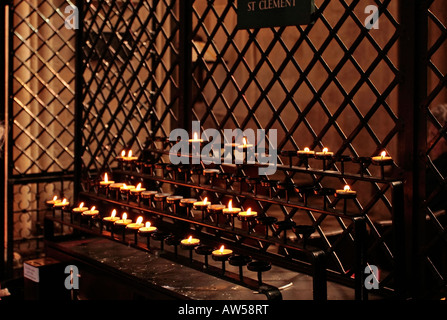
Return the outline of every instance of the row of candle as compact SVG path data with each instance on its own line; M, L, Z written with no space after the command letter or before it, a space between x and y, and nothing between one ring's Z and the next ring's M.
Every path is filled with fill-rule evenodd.
M142 235L147 236L157 231L156 227L151 225L151 222L147 221L143 225L143 217L139 216L135 222L128 218L127 214L125 211L120 218L116 216L116 211L114 208L110 216L103 217L102 220L105 223L110 223L118 227L124 227L129 230L136 231ZM79 206L72 209L73 212L78 213L89 218L99 216L99 210L94 206L89 209L82 201ZM200 244L200 240L191 236L180 241L180 245L185 249L192 249ZM212 252L213 257L228 258L232 253L232 249L225 249L223 245L219 249ZM226 212L239 212L240 209L231 207L231 200L230 205ZM206 198L197 205L207 204ZM249 214L256 215L256 212L252 212L249 211L244 214L251 215ZM52 200L48 200L53 202L58 199L54 199Z

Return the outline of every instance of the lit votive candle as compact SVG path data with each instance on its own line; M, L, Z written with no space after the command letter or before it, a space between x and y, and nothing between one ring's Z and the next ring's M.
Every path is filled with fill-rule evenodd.
M124 185L120 187L120 191L123 192L127 192L133 189L135 189L135 186L134 185L130 185L122 184Z
M392 157L388 156L387 155L386 151L382 151L380 156L376 156L372 157L372 162L377 165L384 165L391 164L393 161Z
M104 217L103 220L105 222L113 223L118 220L119 220L119 217L116 217L116 209L113 209L112 214L111 212L111 216L107 217Z
M329 148L322 148L324 149L320 152L316 152L315 155L321 157L321 156L325 157L323 156L329 156L327 157L333 156L333 152L329 152L328 149Z
M123 213L122 218L118 220L117 220L113 223L117 226L126 226L132 222L132 220L131 219L127 219L127 213Z
M302 150L297 151L297 154L300 155L314 155L315 153L315 151L311 151L308 147L306 147Z
M234 252L230 249L225 249L223 244L219 249L213 251L212 254L213 259L220 261L228 259L232 254Z
M157 231L157 228L155 226L151 226L151 224L149 221L145 223L145 226L139 228L138 230L140 234L149 234Z
M250 220L256 217L257 216L257 212L256 211L252 211L250 207L247 211L242 211L238 213L238 218L241 220Z
M189 140L190 143L195 142L197 142L202 143L203 141L203 139L199 139L198 136L199 135L195 132L193 135L193 137L194 138L190 139Z
M72 209L72 212L77 213L82 213L88 210L88 207L84 206L84 202L81 202L79 206Z
M83 212L82 213L83 216L90 217L95 216L99 214L99 212L94 205L90 210L87 210Z
M125 226L129 229L135 230L136 231L143 227L145 225L141 222L143 222L143 217L141 216L139 217L138 217L136 222L134 223L130 223Z
M348 185L347 185L341 190L336 190L336 194L335 195L341 198L355 198L357 193L356 191L351 190L350 186Z
M138 159L138 157L132 155L132 150L129 150L128 153L128 155L121 158L125 161L133 161Z
M70 204L65 197L62 201L55 202L53 206L55 207L59 207L59 208L67 206Z
M137 188L133 188L129 189L130 194L135 195L140 195L141 193L142 192L146 190L146 188L142 188L141 185L141 183L140 183L135 187Z
M108 176L106 172L104 175L104 180L102 181L100 181L100 186L106 187L109 186L115 182L110 180L109 181Z
M55 196L54 196L52 200L45 201L47 202L45 203L51 206L54 206L55 203L63 201L57 198L59 197Z
M222 211L223 214L235 215L241 212L241 208L233 208L232 204L232 200L230 200L228 204L228 208L224 208Z
M194 208L198 210L203 210L207 208L211 203L207 201L207 197L205 197L203 201L200 201L194 202Z
M249 140L245 137L243 137L242 142L242 144L237 146L237 148L242 149L247 149L253 147L253 144L249 144L248 141Z
M188 249L190 250L194 248L200 244L200 239L194 238L191 236L190 236L186 239L181 240L180 244L183 249Z

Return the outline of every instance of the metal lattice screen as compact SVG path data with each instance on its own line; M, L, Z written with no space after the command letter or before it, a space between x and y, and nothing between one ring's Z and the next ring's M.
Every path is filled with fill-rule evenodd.
M74 164L74 105L75 71L75 52L74 31L65 27L65 7L74 5L72 1L58 0L50 1L19 0L11 2L10 30L11 44L10 53L11 94L10 118L11 132L8 154L10 171L8 176L13 200L8 206L13 213L11 217L13 225L14 257L13 259L11 245L9 253L16 267L27 257L34 257L44 248L40 242L43 232L42 223L46 208L45 201L54 196L72 198L73 185L69 182L73 178Z
M400 128L397 91L400 78L398 55L399 37L402 31L398 18L399 1L372 1L380 9L379 30L365 28L365 8L370 1L316 0L315 23L305 26L244 30L236 29L236 1L210 1L198 0L191 2L191 29L183 29L194 41L182 49L182 28L189 27L181 19L180 1L85 1L81 26L83 38L82 59L82 136L82 162L86 173L100 173L113 165L113 159L124 148L132 149L137 156L144 148L147 137L167 136L171 129L184 125L179 119L192 112L192 119L201 121L202 128L258 128L278 130L278 149L297 150L306 146L317 149L327 147L338 155L371 156L384 149L395 157L398 149L397 134ZM32 212L39 212L43 201L55 193L69 195L73 187L56 181L74 169L74 96L75 62L74 31L64 27L64 7L75 4L69 1L12 0L12 49L11 61L12 131L10 155L17 238L26 240L36 219ZM434 135L429 137L426 152L429 171L434 173L438 187L427 196L427 217L426 234L432 235L421 245L425 264L437 286L445 286L445 253L445 219L435 202L435 194L441 194L445 176L435 159L434 150L445 141L445 125L434 107L445 102L445 10L438 0L428 2L427 12L429 28L427 68L428 72L427 121L432 124ZM394 251L390 224L392 209L389 185L373 180L356 182L355 189L366 190L355 204L355 208L366 215L370 240L368 254L383 270L381 284L393 286ZM333 270L347 277L354 276L342 252L343 243L353 240L349 219L320 216L314 212L296 212L280 206L275 208L277 214L312 223L318 227L320 243L331 254ZM350 182L314 175L313 180L322 185ZM181 103L185 88L192 88L191 105ZM376 168L370 166L362 173L367 177L377 176ZM192 49L192 60L186 62L181 52ZM182 79L181 72L190 68L192 72ZM279 156L279 163L288 164L288 158ZM358 166L347 165L346 171L358 170ZM301 176L293 175L294 182L300 183ZM38 183L34 180L45 176L46 182Z
M83 101L85 110L83 124L84 144L83 162L86 169L102 172L112 163L114 158L124 149L133 149L134 154L138 156L143 148L148 137L157 136L168 136L171 128L176 126L178 110L178 27L177 6L175 1L121 1L93 1L85 6L83 33L85 37L84 57L85 61Z
M193 97L194 119L200 121L203 129L214 128L221 130L228 128L277 130L277 150L301 150L306 146L316 150L327 147L338 155L347 154L353 157L372 156L385 148L392 156L396 151L396 135L398 131L397 94L399 72L397 52L399 32L396 1L376 1L381 13L379 30L367 30L364 24L364 10L368 1L316 1L317 10L314 24L305 26L242 30L237 30L237 4L230 1L195 1L193 7L193 54L198 57L193 66L193 85L197 94ZM381 283L385 286L392 285L393 245L389 239L392 209L389 184L384 183L356 181L354 187L365 192L355 205L367 218L370 241L368 251L373 258L367 262L383 267ZM331 256L333 270L346 277L354 277L350 257L343 253L353 240L352 220L326 216L311 211L303 212L281 206L267 208L282 220L291 217L298 224L312 224L318 228L320 244ZM314 183L335 187L350 181L314 175ZM295 174L292 178L296 185L308 183L305 176ZM377 176L376 168L369 167L365 174L369 176ZM288 164L288 156L278 158L279 163ZM285 180L285 175L279 173L271 179Z

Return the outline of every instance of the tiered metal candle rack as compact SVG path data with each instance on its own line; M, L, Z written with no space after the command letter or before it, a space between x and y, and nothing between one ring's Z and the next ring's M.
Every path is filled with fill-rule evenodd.
M307 244L307 239L316 229L314 225L297 225L291 217L299 210L308 210L316 213L352 219L354 231L354 286L356 299L366 299L367 293L364 288L364 269L366 265L366 221L361 212L348 211L346 202L355 200L355 196L338 194L331 188L325 188L320 185L295 185L290 177L295 173L317 176L330 176L344 180L361 180L394 184L393 201L401 201L400 182L385 177L383 168L393 162L376 163L381 166L380 177L363 175L364 168L371 162L371 158L352 159L345 156L325 156L320 158L323 162L323 169L312 169L309 165L310 155L299 154L294 151L283 151L280 155L290 157L289 165L278 164L276 169L287 177L282 181L259 177L256 170L261 164L235 164L205 165L203 156L199 165L187 164L174 165L168 161L170 141L162 140L162 148L146 148L139 158L128 160L118 158L118 166L109 174L114 180L134 185L141 183L148 192L135 194L100 185L101 173L86 182L87 190L79 195L80 200L102 209L98 220L89 219L87 225L80 220L76 223L55 217L48 220L50 224L56 222L68 225L83 232L97 234L130 244L143 250L155 250L150 240L159 241L158 249L168 257L215 275L264 292L269 297L279 297L278 289L262 283L262 272L268 271L271 264L314 275L314 299L327 299L326 253L321 249ZM102 224L101 217L108 216L114 207L127 212L134 222L138 215L144 215L147 220L152 220L157 227L157 232L145 235L146 243L138 240L139 235L135 232L131 241L124 231L117 233L115 228ZM238 226L233 216L223 216L222 211L231 198L235 207L242 202L245 210L251 206L259 213L255 218L240 219ZM235 255L223 260L221 270L209 266L208 259L211 249L223 244L234 251ZM191 234L201 239L201 245L190 249L188 259L177 254L180 239ZM272 204L295 210L281 221L268 213ZM360 165L360 174L347 174L343 166L348 160ZM203 200L205 194L211 204L220 204L212 209L194 207L194 200ZM242 275L243 266L258 271L258 283ZM225 261L239 267L239 274L234 274L225 270ZM307 198L311 195L323 197L318 206L310 205ZM175 247L174 255L164 251L164 244ZM338 201L344 201L343 211L335 210ZM294 233L300 241L291 241L287 234ZM193 257L193 252L204 257L204 263ZM331 170L337 161L341 164L341 170ZM301 201L292 201L290 194L297 194ZM292 165L294 157L298 157L298 165ZM277 248L277 252L273 252L268 248ZM333 195L334 201L328 201ZM72 215L72 210L65 208Z

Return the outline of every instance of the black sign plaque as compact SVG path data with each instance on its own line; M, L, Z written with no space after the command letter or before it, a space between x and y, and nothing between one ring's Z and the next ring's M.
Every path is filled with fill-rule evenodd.
M238 7L237 11L238 19L237 25L239 29L259 28L298 25L310 24L312 19L312 15L315 10L315 5L314 0L238 0Z

